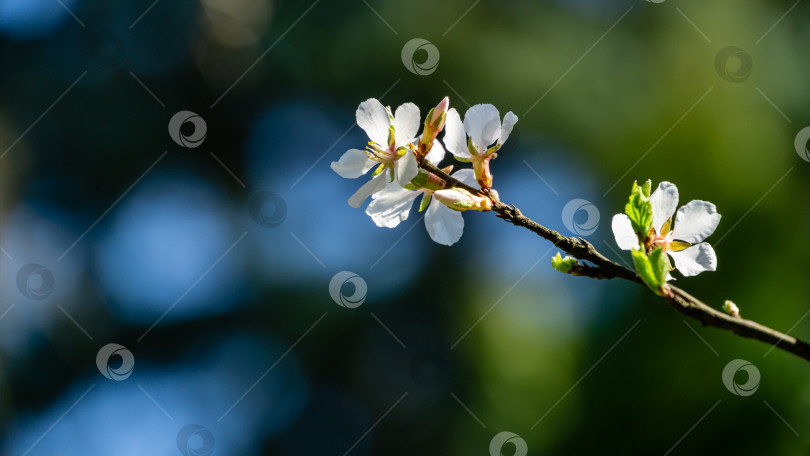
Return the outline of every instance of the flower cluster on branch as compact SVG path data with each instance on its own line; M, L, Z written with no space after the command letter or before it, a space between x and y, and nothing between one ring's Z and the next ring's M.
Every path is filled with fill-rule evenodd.
M359 208L368 197L373 199L365 211L378 226L392 228L407 219L415 199L421 195L419 211L425 211L425 224L430 237L436 242L448 246L458 242L463 232L464 222L460 212L469 210L488 211L492 209L492 198L483 193L460 186L448 185L448 181L419 166L425 162L438 166L445 157L447 149L459 162L471 162L473 167L452 172L453 164L441 170L468 187L479 187L484 191L491 191L492 179L489 164L508 137L518 118L511 112L507 113L502 123L497 109L491 104L477 104L466 111L463 123L456 109L449 107L449 99L446 97L426 115L422 135L416 136L421 121L419 108L410 102L399 106L394 113L375 99L369 99L360 104L356 113L357 124L366 132L370 140L365 150L350 149L336 162L332 162L331 168L343 178L358 178L377 166L370 179L348 201L352 207ZM436 137L444 130L444 146Z

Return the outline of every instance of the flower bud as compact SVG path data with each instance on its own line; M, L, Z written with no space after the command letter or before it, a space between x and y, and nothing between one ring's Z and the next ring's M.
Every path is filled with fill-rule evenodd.
M490 159L495 157L495 154L489 156L473 155L472 160L473 167L475 174L476 180L482 189L487 189L491 188L493 179L489 165Z
M409 190L425 189L433 191L434 190L439 190L444 188L446 184L444 180L437 176L422 169L419 169L417 174L405 188Z
M578 260L572 257L568 256L563 258L559 252L558 252L555 257L552 257L551 262L553 268L558 271L563 273L567 273L577 275L575 270L578 265Z
M492 204L489 199L480 195L476 195L472 194L466 190L459 188L451 188L453 189L439 190L435 191L433 195L436 199L450 208L455 210L462 211L470 210L485 211L491 210Z
M728 314L736 318L740 318L740 314L739 309L736 305L736 304L729 300L726 300L723 305L723 310Z
M432 111L432 115L429 117L430 121L430 125L434 126L438 125L435 123L442 118L441 126L443 127L444 122L443 119L446 115L447 109L449 106L449 97L445 96L440 102Z
M437 106L431 109L426 118L422 135L419 142L418 153L422 158L429 153L436 138L444 127L446 120L446 115L449 104L449 97L444 97Z

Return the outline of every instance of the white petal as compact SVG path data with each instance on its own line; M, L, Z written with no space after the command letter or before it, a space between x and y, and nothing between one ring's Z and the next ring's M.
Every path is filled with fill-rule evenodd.
M375 161L370 159L365 151L357 149L351 149L344 153L338 161L330 163L331 169L344 178L349 178L354 179L368 172L376 163Z
M500 116L498 111L492 104L479 104L469 108L465 114L464 122L464 126L467 133L472 140L479 152L483 152L498 139L501 129Z
M425 215L425 220L426 228L432 240L440 244L450 246L457 242L463 234L464 222L461 212L450 209L435 199L429 205Z
M376 99L372 98L361 103L356 112L356 119L357 123L367 134L371 140L383 146L388 146L388 141L389 129L391 122L385 107Z
M709 202L698 200L693 200L679 209L676 215L672 234L674 239L689 242L694 244L702 241L712 234L715 230L719 223L721 216L717 211L715 205Z
M624 250L629 250L640 247L638 237L632 228L632 224L629 218L626 214L615 214L612 220L612 228L617 245Z
M504 116L503 123L501 127L500 136L498 140L498 144L503 144L508 138L513 128L514 124L518 121L518 117L510 111Z
M397 180L402 187L408 184L418 173L418 165L414 153L409 150L405 155L399 158L396 162L396 174Z
M350 206L358 209L369 196L385 188L387 177L388 179L388 170L384 171L367 182L350 197L348 201Z
M419 109L414 103L406 103L399 106L395 112L395 147L399 147L407 144L413 141L416 136L421 122Z
M474 188L478 188L478 184L476 180L474 170L470 168L465 168L455 172L450 176Z
M653 226L658 234L662 227L669 218L674 214L678 204L679 196L678 190L676 186L670 182L662 181L654 192L650 196L650 200L652 204L653 214Z
M679 251L671 251L667 252L673 260L676 268L685 276L693 276L698 274L703 271L716 271L717 259L714 249L707 243L700 243Z
M407 219L414 199L423 192L406 190L399 186L398 183L389 183L384 190L376 193L372 196L373 200L367 207L366 212L372 219L377 226L383 227L394 228L401 222Z
M433 145L430 151L426 157L429 162L437 166L443 159L446 153L444 148L439 141L434 141Z
M447 113L445 127L444 142L446 149L457 157L464 159L471 158L467 145L467 138L463 124L459 115L455 108L451 108Z

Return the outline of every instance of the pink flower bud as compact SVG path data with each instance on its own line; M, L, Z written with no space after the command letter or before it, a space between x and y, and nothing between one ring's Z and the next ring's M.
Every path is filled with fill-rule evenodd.
M440 102L433 110L433 114L430 120L430 125L434 125L437 121L443 112L445 114L449 106L449 99L446 95Z

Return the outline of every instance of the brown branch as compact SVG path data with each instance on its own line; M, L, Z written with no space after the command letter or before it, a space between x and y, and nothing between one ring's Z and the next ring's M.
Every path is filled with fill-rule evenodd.
M502 203L495 191L483 191L465 184L448 175L426 160L419 160L420 167L444 180L446 188L457 187L462 188L472 193L488 197L492 202L492 210L499 217L513 224L530 230L573 257L594 264L578 264L575 274L600 279L609 279L618 278L637 283L647 288L636 272L613 262L595 249L593 245L582 238L567 237L524 216L516 206ZM668 292L663 298L677 311L699 321L704 325L730 331L742 337L759 340L810 361L810 344L755 322L726 314L711 307L676 286L666 284Z

